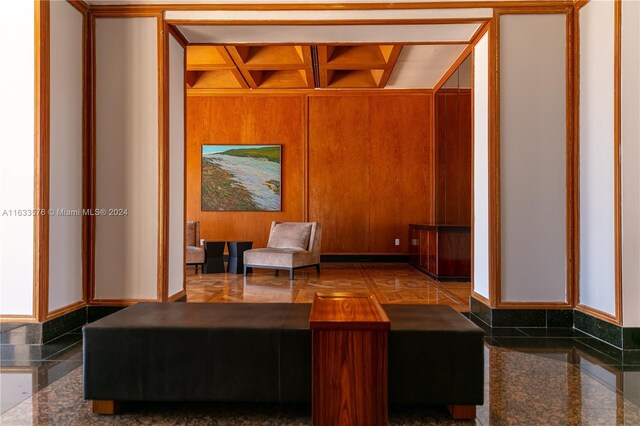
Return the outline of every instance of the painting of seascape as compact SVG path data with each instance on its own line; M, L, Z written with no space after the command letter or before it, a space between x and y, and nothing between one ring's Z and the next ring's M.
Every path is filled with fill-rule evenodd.
M201 207L203 211L281 211L281 145L202 145L202 170Z

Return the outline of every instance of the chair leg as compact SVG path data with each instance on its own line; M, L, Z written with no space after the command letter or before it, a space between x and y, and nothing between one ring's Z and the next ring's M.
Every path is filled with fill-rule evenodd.
M195 272L197 275L198 271L198 264L193 265L195 266Z
M276 269L275 272L275 276L279 276L279 270Z
M294 279L294 271L292 268L289 272L289 279L292 280Z
M319 275L320 272L320 264L316 264L316 270Z
M243 275L246 276L247 276L247 266L244 266L243 271Z

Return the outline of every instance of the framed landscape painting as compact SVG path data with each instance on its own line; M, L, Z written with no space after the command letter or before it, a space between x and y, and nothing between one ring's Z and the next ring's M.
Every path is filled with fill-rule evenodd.
M281 211L281 145L202 145L201 162L202 171L201 200L201 210L206 211Z

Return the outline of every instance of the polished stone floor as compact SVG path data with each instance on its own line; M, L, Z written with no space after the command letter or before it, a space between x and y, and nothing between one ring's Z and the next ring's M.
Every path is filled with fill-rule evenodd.
M444 407L391 407L390 425L439 425L462 424L495 425L640 425L640 351L621 351L574 329L512 328L489 328L471 316L485 331L485 404L479 407L476 421L453 422ZM1 343L0 378L1 425L188 425L310 425L310 407L243 404L181 403L133 403L124 406L124 413L116 416L92 415L90 404L82 398L82 337L79 328L45 345L26 345L19 334L3 333ZM438 284L405 265L347 264L324 267L319 278L312 269L298 274L295 281L290 283L287 276L275 278L272 273L257 273L250 277L220 274L189 276L189 301L310 301L313 291L326 288L346 290L360 289L372 291L385 302L412 303L447 303L464 312L464 283Z
M451 421L444 407L391 407L390 425L440 425L463 424L498 425L640 425L640 358L629 357L612 347L605 348L588 336L571 329L556 329L552 332L536 329L501 328L489 330L485 340L485 404L479 407L476 421ZM31 345L31 350L23 350L19 344L4 344L0 378L2 382L2 412L0 419L2 425L202 425L310 425L310 408L306 406L288 406L236 404L178 403L133 403L125 406L123 414L115 416L99 416L91 413L91 404L82 398L81 335L75 332L47 345Z
M258 270L247 276L221 273L215 274L196 274L193 267L187 268L187 302L278 302L311 303L315 292L332 290L341 291L365 291L375 294L381 303L442 304L449 305L461 312L468 312L471 287L469 282L437 282L409 265L402 263L323 263L319 276L313 268L297 270L293 282L288 279L288 272L284 271L277 277L271 270Z

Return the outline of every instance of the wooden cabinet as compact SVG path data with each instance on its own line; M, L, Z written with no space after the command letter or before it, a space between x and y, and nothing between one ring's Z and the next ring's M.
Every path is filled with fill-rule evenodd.
M437 280L446 281L470 281L471 261L470 255L471 251L470 228L469 226L411 224L409 230L409 239L410 245L409 262Z
M361 295L346 293L316 293L312 306L310 317L310 327L312 331L312 410L313 424L317 426L350 425L387 425L387 403L388 382L387 375L388 333L391 322L374 295Z

